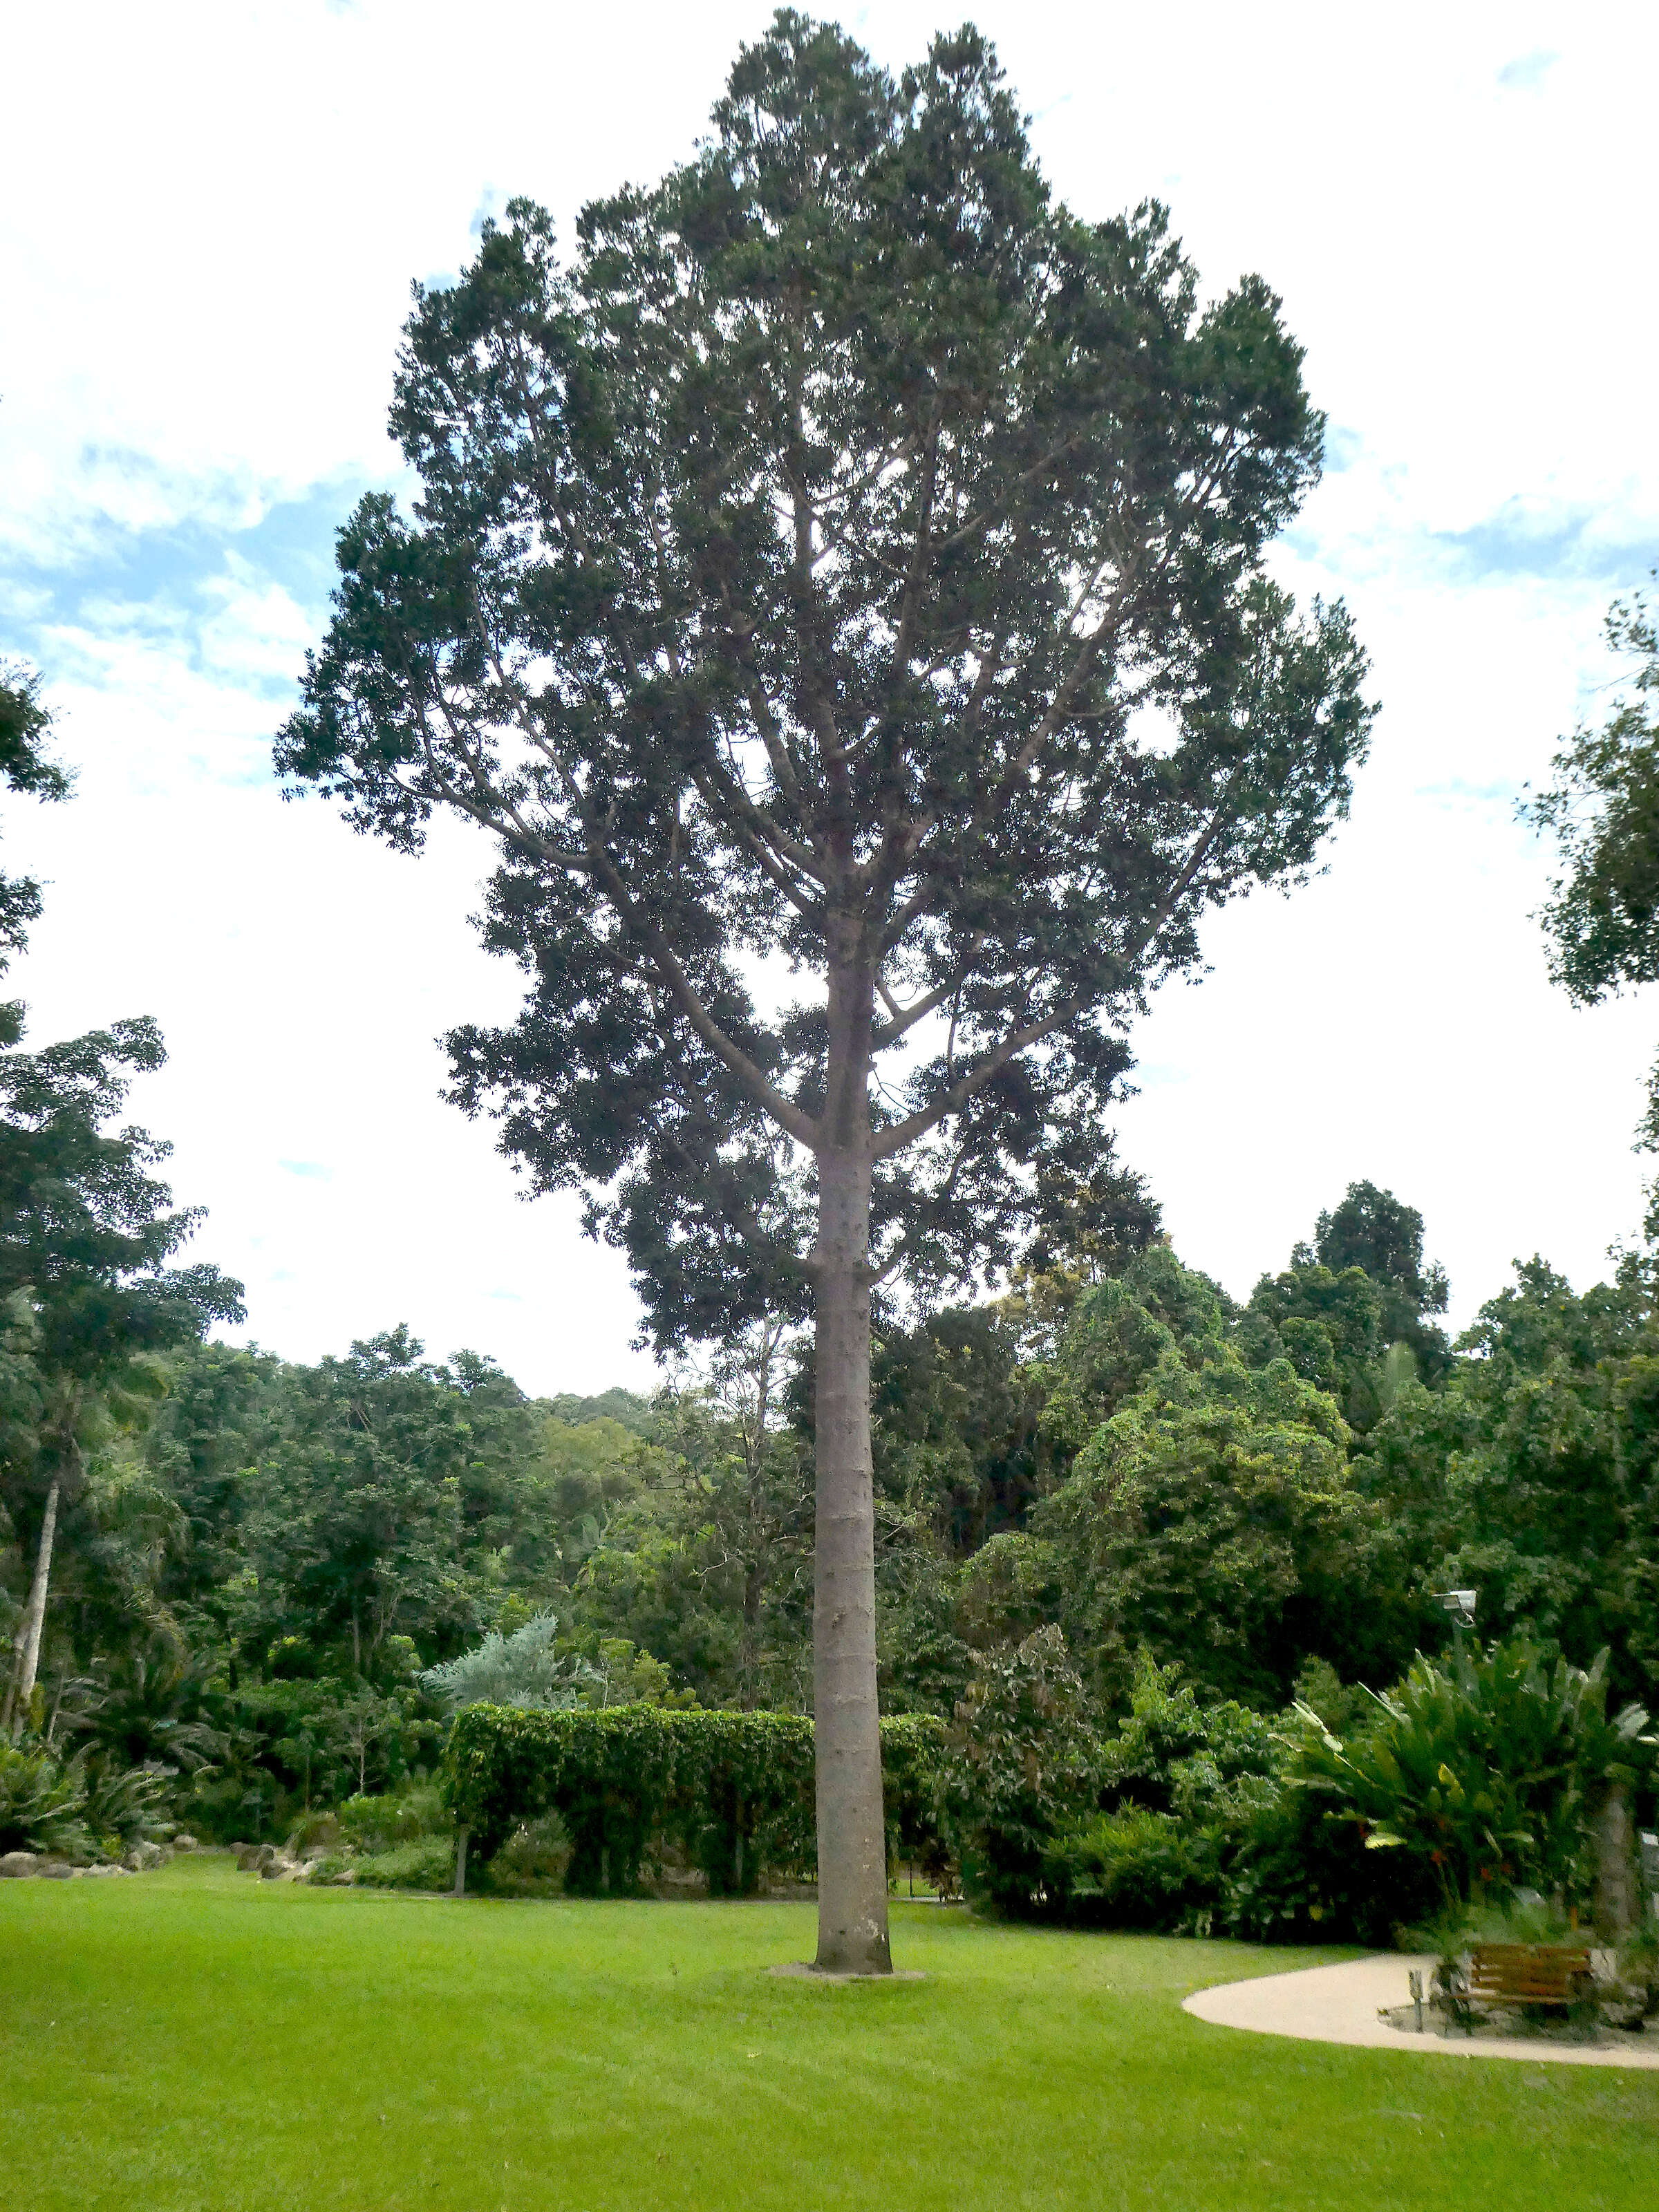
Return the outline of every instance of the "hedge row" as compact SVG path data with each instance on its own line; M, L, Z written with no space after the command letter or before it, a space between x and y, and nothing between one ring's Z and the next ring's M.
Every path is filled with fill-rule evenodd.
M644 1869L668 1846L678 1846L707 1876L712 1894L753 1894L767 1871L811 1880L816 1872L813 1733L811 1719L793 1714L667 1710L639 1705L595 1711L528 1711L483 1705L463 1709L453 1723L439 1778L447 1807L482 1856L490 1856L518 1826L556 1809L568 1828L574 1851L565 1886L579 1894L624 1894L638 1888ZM944 1747L945 1723L931 1716L896 1716L880 1723L890 1856L924 1850L934 1835L935 1774Z

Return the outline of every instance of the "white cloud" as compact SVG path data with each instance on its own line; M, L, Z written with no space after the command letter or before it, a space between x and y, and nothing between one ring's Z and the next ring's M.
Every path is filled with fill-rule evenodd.
M9 639L46 668L81 787L70 806L17 815L7 846L52 883L21 981L40 1035L155 1010L174 1059L143 1086L143 1113L174 1139L179 1194L212 1207L203 1248L249 1279L252 1328L264 1341L307 1357L406 1317L438 1352L471 1340L538 1388L641 1376L622 1263L577 1237L574 1200L520 1205L489 1136L442 1104L437 1035L454 1020L509 1016L517 992L465 927L488 854L452 830L417 866L354 837L318 803L284 808L270 781L268 740L322 616L328 531L365 484L402 481L383 423L410 278L459 268L484 212L526 191L568 222L583 198L656 173L691 147L739 38L764 27L769 3L580 12L531 3L179 5L149 14L106 3L8 24L8 72L33 95L12 105L0 154L0 579ZM1659 1021L1645 997L1580 1014L1549 986L1534 922L1546 861L1513 819L1512 798L1608 678L1598 636L1606 600L1659 555L1659 476L1647 434L1655 331L1645 267L1654 11L1548 6L1088 8L988 1L977 17L998 40L1059 191L1091 216L1161 192L1209 285L1260 267L1281 291L1333 430L1333 468L1276 561L1297 591L1345 594L1372 653L1383 719L1328 874L1292 901L1261 900L1215 918L1207 982L1167 995L1138 1038L1147 1079L1124 1116L1125 1152L1152 1172L1183 1249L1243 1291L1357 1175L1389 1182L1423 1208L1463 1309L1495 1289L1511 1254L1541 1246L1583 1279L1640 1210L1629 1136ZM889 62L916 53L939 11L899 0L854 19Z

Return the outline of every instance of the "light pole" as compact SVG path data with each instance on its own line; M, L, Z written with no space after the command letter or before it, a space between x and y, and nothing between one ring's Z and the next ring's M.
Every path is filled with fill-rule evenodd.
M1455 1651L1461 1659L1464 1653L1463 1633L1474 1626L1478 1591L1474 1589L1453 1589L1433 1594L1437 1601L1451 1618Z

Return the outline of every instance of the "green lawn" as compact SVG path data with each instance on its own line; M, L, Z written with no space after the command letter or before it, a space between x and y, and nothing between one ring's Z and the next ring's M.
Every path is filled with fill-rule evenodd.
M1331 2049L1206 2027L1178 2010L1192 1987L1334 1955L987 1927L925 1905L896 1907L895 1949L926 1981L838 1989L768 1978L767 1963L809 1954L813 1916L805 1905L453 1902L261 1884L214 1858L121 1882L0 1882L0 2193L8 2207L158 2212L481 2212L675 2206L897 2212L1044 2212L1051 2207L1333 2212L1653 2207L1659 2182L1659 2075Z

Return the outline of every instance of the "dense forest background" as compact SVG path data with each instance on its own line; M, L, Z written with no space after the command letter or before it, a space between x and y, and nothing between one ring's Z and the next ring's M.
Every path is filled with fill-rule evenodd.
M1659 1332L1651 1266L1637 1255L1583 1297L1535 1258L1454 1346L1440 1326L1448 1286L1425 1257L1420 1216L1390 1194L1358 1182L1242 1307L1170 1249L1148 1193L1107 1158L993 1304L880 1317L875 1387L880 1661L884 1710L952 1713L981 1658L1054 1625L1103 1716L1128 1712L1138 1662L1174 1666L1197 1696L1276 1712L1296 1693L1334 1711L1353 1683L1385 1686L1450 1634L1437 1592L1474 1587L1485 1635L1515 1630L1582 1666L1608 1646L1614 1699L1650 1696L1659 1656ZM807 1711L811 1676L811 1350L774 1328L751 1334L647 1400L623 1390L533 1401L483 1354L435 1360L401 1327L308 1367L228 1344L191 1340L158 1355L161 1387L108 1421L60 1516L34 1707L46 1737L174 1769L194 1826L228 1836L279 1832L301 1808L392 1785L435 1763L447 1718L422 1671L551 1612L556 1651L586 1701ZM23 1604L42 1511L40 1466L25 1452L0 1460L0 1629L9 1637Z

